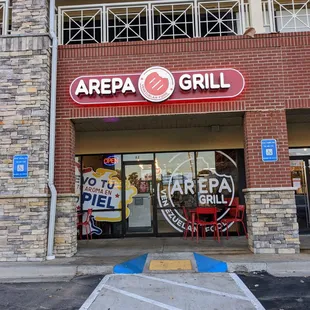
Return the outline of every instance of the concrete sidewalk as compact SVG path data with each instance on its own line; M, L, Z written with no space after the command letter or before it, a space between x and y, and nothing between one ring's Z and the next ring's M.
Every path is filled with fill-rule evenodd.
M136 238L108 240L96 240L79 242L79 248L78 252L74 257L68 258L57 258L53 261L37 262L0 262L0 282L19 281L23 280L28 281L39 279L52 281L61 279L66 280L78 275L111 274L114 266L138 256L147 253L163 253L194 252L219 260L227 262L229 272L242 272L265 271L277 276L310 276L310 249L309 244L310 236L303 236L303 249L302 254L275 255L265 254L252 254L247 248L247 240L243 237L233 237L228 240L222 240L220 245L212 239L203 240L197 244L195 241L187 240L180 238L140 238L138 243Z

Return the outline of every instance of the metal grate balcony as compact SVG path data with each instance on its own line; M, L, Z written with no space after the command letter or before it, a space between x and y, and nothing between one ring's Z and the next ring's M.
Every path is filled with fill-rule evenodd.
M266 1L263 1L263 10L264 22L265 28L267 32L289 32L306 31L310 31L310 0L270 0Z
M111 42L124 42L144 40L154 40L216 36L222 36L242 34L249 23L248 5L247 0L232 0L205 1L193 0L189 1L181 0L156 1L109 4L66 6L62 6L58 7L58 31L60 44L77 44Z

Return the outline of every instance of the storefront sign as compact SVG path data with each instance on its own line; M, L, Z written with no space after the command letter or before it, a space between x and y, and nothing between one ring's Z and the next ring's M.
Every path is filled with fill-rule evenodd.
M77 103L83 105L108 104L139 103L145 103L147 102L158 103L166 101L170 102L179 101L185 102L190 101L218 99L227 99L236 97L243 91L245 84L243 75L238 71L234 69L221 69L190 71L181 71L171 72L165 68L161 67L150 67L141 74L106 75L98 76L82 76L77 78L71 83L70 90L71 98Z
M117 157L113 155L109 156L105 158L104 159L103 161L104 165L109 166L115 166L118 162L119 164L119 160L118 157Z
M261 141L262 162L274 162L278 160L277 149L277 141L274 139L264 139L262 140Z
M82 187L83 185L82 202L84 211L90 208L94 211L93 216L95 221L116 222L120 222L122 217L121 187L122 185L120 180L117 176L117 171L100 168L95 171L91 168L87 168L83 170ZM128 206L133 201L133 197L137 194L137 189L127 181L125 185L126 201L126 209L125 213L127 218L129 217L130 213ZM92 230L96 229L96 225L92 225Z

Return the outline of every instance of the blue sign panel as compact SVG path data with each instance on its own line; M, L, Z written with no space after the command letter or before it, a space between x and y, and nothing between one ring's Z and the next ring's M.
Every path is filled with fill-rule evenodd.
M262 140L261 141L262 160L264 162L274 162L278 160L277 149L277 141L274 139L264 139Z
M29 159L28 155L15 155L13 159L13 178L27 178L28 176L28 159Z

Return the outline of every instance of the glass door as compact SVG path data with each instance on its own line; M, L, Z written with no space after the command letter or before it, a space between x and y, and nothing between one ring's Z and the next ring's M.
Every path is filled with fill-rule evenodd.
M310 232L310 220L309 216L310 212L309 205L309 183L310 179L309 168L310 159L290 159L292 186L296 188L295 192L295 196L297 211L297 219L299 224L299 228L300 232Z
M153 161L141 161L137 162L124 162L123 167L123 196L127 198L122 200L125 205L123 207L123 229L124 235L129 235L146 234L151 235L155 233L154 226L155 221L154 216L154 184L155 184L154 180L155 170ZM128 192L127 188L133 189Z

